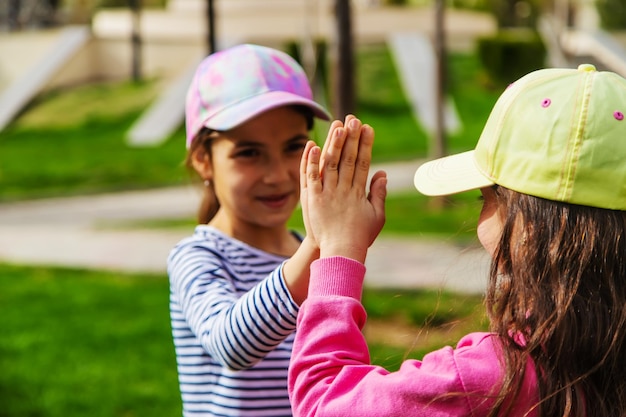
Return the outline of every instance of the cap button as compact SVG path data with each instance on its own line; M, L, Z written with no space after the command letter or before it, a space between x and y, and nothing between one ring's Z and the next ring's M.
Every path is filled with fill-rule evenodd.
M596 71L596 67L594 65L590 64L581 64L578 66L578 70L580 71L584 71L589 72Z

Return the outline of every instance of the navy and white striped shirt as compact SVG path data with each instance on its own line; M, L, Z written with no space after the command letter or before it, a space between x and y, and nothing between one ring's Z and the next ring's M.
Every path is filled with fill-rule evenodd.
M184 239L172 250L168 259L168 272L170 279L170 311L184 416L291 416L287 387L287 372L291 353L298 308L288 291L282 277L282 265L286 258L264 252L226 235L208 225L199 225L191 237Z

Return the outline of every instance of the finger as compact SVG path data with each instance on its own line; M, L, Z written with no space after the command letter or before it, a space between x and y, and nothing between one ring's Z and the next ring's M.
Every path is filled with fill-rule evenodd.
M323 167L321 167L321 174L324 179L324 185L332 186L336 186L338 179L338 171L340 162L347 133L347 129L340 127L335 130L333 135L330 140L324 155L320 156L323 158Z
M302 190L307 188L307 181L306 177L307 173L307 163L309 155L310 150L316 145L314 141L308 141L305 146L301 159L300 164L300 187Z
M385 208L385 204L387 193L387 179L385 171L378 171L373 176L370 185L370 191L368 195L368 199L373 207L375 215L374 223L376 224L378 229L373 237L372 235L370 244L372 243L384 225L386 219Z
M314 192L321 192L322 188L322 184L319 167L320 157L321 152L319 146L312 146L309 150L306 165L306 188L310 189Z
M308 141L305 146L301 159L300 164L300 172L299 170L300 178L300 202L302 211L302 215L306 233L309 234L310 230L309 223L308 200L307 177L306 178L307 172L306 173L308 162L309 155L311 148L317 145L312 141Z
M357 117L351 114L350 114L345 117L345 120L342 124L342 122L338 120L334 120L329 128L329 133L328 131L327 139L324 143L321 154L322 154L321 159L322 157L321 161L323 161L325 152L332 136L333 134L333 130L340 127L347 127L350 120L354 119Z
M372 152L374 140L374 131L372 127L368 125L362 125L360 132L360 137L358 143L358 153L356 163L353 183L356 185L365 187L369 175L369 171L371 163Z
M370 191L368 197L368 199L372 204L377 212L380 210L384 210L384 203L386 199L387 191L387 175L385 171L377 171L372 177L370 184Z
M322 148L322 156L327 148L334 134L334 131L338 128L344 127L344 125L341 121L337 120L334 120L330 125L326 140L325 141Z
M359 149L359 144L361 133L361 122L356 118L348 119L347 131L345 143L343 147L339 168L339 173L340 181L348 186L352 186L354 180L355 164L357 160Z
M326 140L324 142L321 152L320 167L323 172L324 166L325 154L334 134L335 134L336 129L345 127L341 121L335 120L330 125Z

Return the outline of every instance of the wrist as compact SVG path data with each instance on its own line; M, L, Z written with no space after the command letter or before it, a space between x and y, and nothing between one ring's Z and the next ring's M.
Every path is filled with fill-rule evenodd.
M325 245L320 248L320 258L328 258L338 256L347 258L352 259L361 263L364 264L366 259L367 251L367 247L364 247L356 245Z
M315 258L319 257L319 251L320 251L319 247L317 243L311 236L307 235L308 236L305 236L300 245L301 249L306 251L312 255Z

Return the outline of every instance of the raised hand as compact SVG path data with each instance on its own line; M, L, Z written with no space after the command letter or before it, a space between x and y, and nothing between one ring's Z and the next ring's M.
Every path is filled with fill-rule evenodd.
M369 195L366 189L375 131L368 125L363 125L355 116L348 116L344 123L337 121L332 124L323 151L312 143L308 144L303 154L301 166L301 199L307 235L312 236L320 249L320 257L343 256L364 262L369 247L382 229L385 220L384 203L386 195L386 174L382 170L372 176Z

